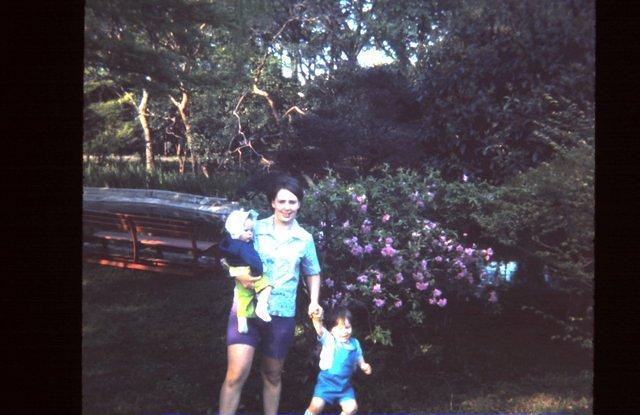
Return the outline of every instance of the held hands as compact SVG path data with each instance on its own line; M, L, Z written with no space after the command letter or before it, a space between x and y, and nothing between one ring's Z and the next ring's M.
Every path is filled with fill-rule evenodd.
M310 303L308 309L308 316L314 320L322 320L323 316L323 310L321 306L317 303Z
M369 375L372 373L371 365L365 362L362 362L360 365L361 370L366 374Z

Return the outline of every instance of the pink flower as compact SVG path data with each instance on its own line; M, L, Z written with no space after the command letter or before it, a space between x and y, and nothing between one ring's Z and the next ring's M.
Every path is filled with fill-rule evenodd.
M367 211L367 206L366 204L362 204L360 207L361 212L366 213Z
M354 284L347 284L345 287L346 290L349 291L353 291L355 288Z
M384 214L382 217L382 222L384 223L390 220L390 215L388 214Z
M428 266L427 260L423 259L420 264L421 264L421 268L426 271L427 269L427 264Z
M431 298L427 301L429 301L429 304L433 305L436 304L436 300L433 298Z
M446 306L447 302L447 299L443 298L439 300L438 299L437 304L438 306L442 307Z
M379 293L381 292L381 288L380 284L375 284L372 289L372 292L375 293Z
M423 201L424 200L418 200L416 203L416 205L420 208L424 207L425 205Z
M464 251L465 254L469 256L473 255L473 254L475 250L471 248L466 248Z
M437 262L442 262L443 258L441 256L437 256L433 259Z
M380 251L383 257L384 256L393 257L396 253L397 252L394 248L389 245L385 245L385 247Z
M356 256L360 256L362 255L364 251L363 247L359 246L360 245L356 245L352 247L351 250L352 255Z
M399 272L399 273L396 274L395 279L396 283L399 284L404 280L403 274Z
M344 243L349 246L352 246L357 245L358 239L356 236L351 237L353 238L348 238L344 239Z
M401 300L397 300L394 304L394 305L396 308L400 308L402 305L403 304Z
M394 241L393 238L389 237L386 237L385 240L385 244L389 245L393 244Z
M326 278L325 281L325 285L330 288L334 286L334 281L332 279L328 278Z
M368 277L366 275L362 274L357 277L357 281L363 283L367 283L368 281Z
M456 252L461 253L465 250L464 249L462 245L458 244L456 247Z
M359 195L355 197L355 198L358 203L362 204L364 203L366 199L366 195Z
M373 272L375 277L378 282L382 281L383 274L378 270L374 270Z
M496 303L498 300L497 295L495 291L491 291L489 294L489 298L488 301L492 303Z
M417 281L424 281L424 275L420 272L419 271L412 274L413 278Z
M347 221L345 221L342 225L343 228L347 228L351 225L350 224L348 219Z
M423 291L427 289L429 285L429 283L427 282L416 282L416 287L418 290Z
M434 289L432 294L434 298L436 298L440 296L441 296L442 292L438 289L436 288Z
M465 174L462 175L462 180L463 182L467 182L468 180L468 176Z
M364 253L370 254L373 250L373 248L371 244L366 244L368 245L365 245L364 249Z
M486 251L486 256L484 257L486 261L489 261L492 256L494 252L493 252L492 248L488 248Z
M375 306L379 308L383 306L385 304L385 300L384 299L374 298L373 303L374 301Z

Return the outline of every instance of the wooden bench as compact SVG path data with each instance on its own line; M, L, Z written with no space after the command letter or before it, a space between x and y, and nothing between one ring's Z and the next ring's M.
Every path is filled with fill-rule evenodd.
M185 220L121 213L85 210L83 212L83 235L85 243L89 245L93 243L99 245L99 249L91 249L86 245L82 255L89 262L124 268L176 273L174 274L191 275L214 271L218 266L217 243L196 237L196 223Z

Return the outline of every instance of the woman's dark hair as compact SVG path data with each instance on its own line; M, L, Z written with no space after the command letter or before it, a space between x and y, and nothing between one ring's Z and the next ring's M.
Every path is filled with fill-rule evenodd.
M297 197L299 202L302 202L303 196L303 189L297 179L286 175L282 175L275 178L272 184L267 188L266 195L269 202L275 201L277 194L280 190L285 189L291 192Z
M329 327L331 328L337 325L339 321L349 320L351 322L353 321L352 314L346 307L339 307L330 313L328 321L329 323Z

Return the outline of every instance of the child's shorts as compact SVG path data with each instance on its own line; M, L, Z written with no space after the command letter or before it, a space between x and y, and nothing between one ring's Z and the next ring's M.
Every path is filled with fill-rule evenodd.
M327 404L331 405L335 403L340 403L349 400L355 400L355 393L353 388L350 383L349 378L342 377L332 374L324 370L319 373L317 383L314 390L313 397L317 397L323 399Z

